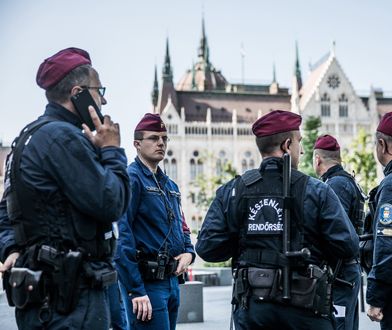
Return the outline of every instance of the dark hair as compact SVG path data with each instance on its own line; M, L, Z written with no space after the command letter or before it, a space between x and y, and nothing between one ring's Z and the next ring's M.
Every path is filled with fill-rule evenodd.
M61 103L65 102L69 99L72 88L77 85L82 86L86 85L87 87L90 83L92 78L96 72L90 64L85 64L74 69L70 72L61 80L57 84L46 91L46 97L49 102Z
M386 134L378 131L376 133L376 139L381 139L386 140L384 141L388 144L391 144L392 142L392 136Z
M144 135L143 131L135 131L134 134L134 140L139 140L143 139Z
M319 155L322 159L328 163L341 163L341 155L340 150L332 151L331 150L315 149L315 153Z
M292 131L287 131L289 132L285 132L272 135L263 137L256 137L256 143L259 150L262 155L265 154L270 154L277 150L280 150L280 148L283 142L288 139L294 137L294 132Z

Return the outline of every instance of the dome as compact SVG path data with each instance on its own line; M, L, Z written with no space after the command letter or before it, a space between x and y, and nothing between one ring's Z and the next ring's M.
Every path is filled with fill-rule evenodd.
M226 86L228 82L227 81L220 71L216 70L212 65L204 61L200 61L193 66L192 70L188 70L182 77L177 85L177 90L182 91L190 91L195 90L195 91L218 90L225 90Z

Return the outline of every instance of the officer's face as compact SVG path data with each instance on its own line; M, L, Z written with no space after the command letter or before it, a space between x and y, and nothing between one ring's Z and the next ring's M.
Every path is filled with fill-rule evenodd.
M107 103L106 99L102 96L101 96L97 87L102 87L101 81L100 81L98 73L95 70L95 73L93 74L90 82L89 91L95 102L101 111L102 105L108 104Z
M148 162L157 163L164 159L167 146L168 139L167 132L144 131L142 140L135 140L134 144L140 156Z
M298 167L300 156L301 155L303 154L303 150L301 142L302 138L301 134L298 130L293 132L293 137L289 148L291 157L292 165L293 168L297 169Z

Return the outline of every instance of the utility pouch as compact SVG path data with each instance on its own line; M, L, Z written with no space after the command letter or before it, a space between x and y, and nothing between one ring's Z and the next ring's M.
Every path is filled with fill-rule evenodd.
M156 280L157 278L158 267L158 263L154 261L141 261L143 262L139 262L139 266L141 274L143 278L143 280Z
M112 268L104 267L106 268L100 269L92 269L92 267L87 263L86 262L83 266L84 270L85 270L85 274L89 283L89 287L99 289L106 287L117 282L117 271Z
M281 269L271 269L250 267L248 270L248 280L249 284L252 289L252 295L257 296L260 300L269 299L276 295L277 288L281 277Z
M14 306L19 309L22 309L26 307L31 304L38 304L43 302L45 298L45 294L43 276L43 271L33 271L27 268L17 268L13 267L7 274L4 279L8 302L10 306Z

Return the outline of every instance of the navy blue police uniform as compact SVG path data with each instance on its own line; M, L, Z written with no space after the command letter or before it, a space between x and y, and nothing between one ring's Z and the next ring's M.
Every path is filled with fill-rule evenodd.
M181 207L181 196L177 185L158 167L156 175L136 157L135 161L129 165L128 170L131 182L132 192L132 197L127 213L118 221L120 233L115 261L124 295L126 296L128 315L132 328L139 329L159 329L166 330L175 328L179 304L179 278L173 274L176 269L176 263L173 258L183 253L191 253L195 257L194 249L190 239L190 233L185 223ZM132 298L145 296L149 297L152 307L152 319L148 321L138 320L132 310ZM160 278L157 274L162 271Z
M337 330L344 330L358 329L359 325L358 295L361 283L361 268L358 259L359 255L354 258L343 260L337 277L352 284L352 287L338 281L335 281L333 289L333 299L336 312L335 316L337 321ZM354 180L354 178L344 171L342 166L338 164L328 169L320 178L331 187L339 198L342 205L357 233L360 234L363 228L364 210L364 196Z
M292 265L292 289L297 288L301 292L305 290L304 285L312 291L323 306L316 307L311 297L307 302L292 291L291 303L283 303L280 287L281 269L290 262L282 255L283 212L282 158L269 157L263 161L260 168L244 174L242 178L234 179L217 190L216 196L209 209L199 234L196 249L198 255L207 261L214 262L223 261L232 258L233 266L237 268L233 299L235 305L234 320L237 329L332 329L331 305L328 296L330 273L325 265L326 261L335 261L339 258L354 258L358 253L358 238L336 195L328 185L293 169L291 185L293 197L291 227L291 241L293 250L300 250L306 247L310 252L310 257L297 260ZM304 283L315 283L316 278L324 281L323 288L315 289L314 284L310 284L310 288Z
M109 325L108 308L105 295L105 286L116 280L116 274L112 262L114 243L112 228L112 222L120 217L127 209L130 193L129 180L126 170L126 157L123 149L116 147L97 148L82 132L82 124L78 116L56 103L49 103L43 116L27 127L36 127L35 131L23 130L20 138L24 137L24 144L18 158L15 151L22 142L17 143L13 153L8 157L5 184L5 192L0 207L0 245L1 259L3 263L11 252L17 251L21 253L10 275L10 280L15 287L10 296L16 305L16 318L19 329L61 329L70 328L107 329ZM40 292L33 290L28 298L25 291L29 283L41 288Z
M374 201L376 206L375 217L373 224L373 239L374 243L373 260L373 265L368 276L368 282L366 298L368 304L372 306L382 308L383 318L381 321L381 330L392 329L392 252L392 165L392 161L387 164L384 170L385 177L380 184L377 190Z

